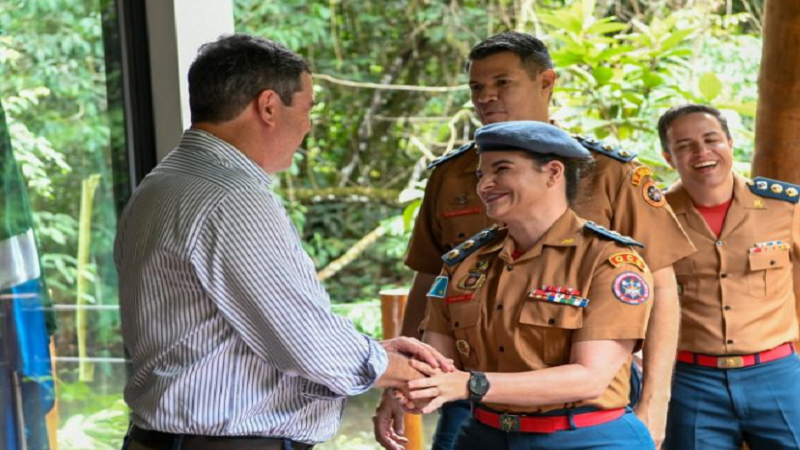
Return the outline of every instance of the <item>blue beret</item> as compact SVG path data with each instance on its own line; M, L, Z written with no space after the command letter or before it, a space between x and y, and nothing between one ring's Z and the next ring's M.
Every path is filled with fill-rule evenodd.
M589 151L563 130L547 123L535 121L512 121L489 124L478 129L475 134L475 140L478 147L478 152L503 151L524 151L541 154L552 154L563 157L587 159L591 157Z

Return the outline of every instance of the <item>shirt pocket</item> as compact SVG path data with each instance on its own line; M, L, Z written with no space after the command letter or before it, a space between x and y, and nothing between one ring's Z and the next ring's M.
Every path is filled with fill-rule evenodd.
M697 290L698 280L695 274L695 269L694 260L690 258L684 258L674 263L673 268L675 273L678 291L679 299L683 300L685 296L692 298L697 298Z
M790 267L790 256L788 250L774 250L770 251L754 253L749 254L749 262L748 285L750 295L759 298L765 297L770 287L775 285L788 267Z
M520 316L520 330L523 344L531 348L543 362L549 365L563 365L569 361L571 350L572 332L583 327L583 308L571 305L537 300L532 300L524 303Z
M464 368L477 368L480 361L478 352L480 336L478 326L480 315L480 303L476 301L452 304L449 309L451 321L451 328L455 341L456 349L461 359Z

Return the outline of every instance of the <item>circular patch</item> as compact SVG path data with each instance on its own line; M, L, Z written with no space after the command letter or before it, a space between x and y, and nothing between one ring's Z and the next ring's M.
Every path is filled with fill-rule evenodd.
M638 274L634 272L627 271L620 274L616 277L613 283L613 292L617 299L627 304L634 305L639 305L644 303L650 298L650 288L646 281Z
M466 356L469 356L470 352L470 347L469 343L465 340L461 339L463 340L457 340L456 343L457 350L462 354Z
M664 206L666 202L664 197L661 191L658 187L654 181L650 180L643 185L642 192L644 198L647 203L655 207L660 207Z

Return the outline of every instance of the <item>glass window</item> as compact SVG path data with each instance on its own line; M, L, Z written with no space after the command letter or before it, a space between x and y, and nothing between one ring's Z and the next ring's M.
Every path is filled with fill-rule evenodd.
M57 403L50 424L56 424L59 450L118 448L127 425L127 410L122 400L125 368L118 310L117 279L112 256L118 207L130 196L120 73L116 4L112 1L28 0L0 0L0 96L6 111L14 154L27 183L29 200L38 237L41 262L56 319L54 344Z

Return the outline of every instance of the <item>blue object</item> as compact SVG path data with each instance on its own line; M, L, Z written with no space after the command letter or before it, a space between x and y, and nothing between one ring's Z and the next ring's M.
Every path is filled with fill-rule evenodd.
M585 228L589 229L602 236L628 246L636 246L644 248L645 245L627 236L624 236L619 233L615 231L610 230L595 223L591 221L585 223Z
M430 164L428 165L428 169L432 169L443 163L452 159L470 150L474 147L475 142L470 142L463 145L457 149L435 160Z
M751 192L759 196L781 200L796 204L800 199L800 186L789 183L762 177L757 177L748 183Z
M449 281L448 277L444 276L437 276L430 290L427 295L429 297L441 298L445 298Z
M629 399L630 397L629 407L634 408L637 406L641 396L643 382L641 370L635 362L631 362L630 387L630 392Z
M452 450L456 438L462 425L471 415L471 406L468 400L460 400L444 404L440 410L440 415L434 435L431 450Z
M441 257L445 265L452 266L459 263L465 259L471 254L484 245L494 240L498 235L499 226L493 224L492 226L477 233L453 249L446 253Z
M506 432L482 424L471 417L464 423L453 447L454 450L500 449L507 450L593 450L597 449L612 450L654 450L655 445L645 425L628 409L624 415L618 419L599 425L560 431L548 434L515 432Z
M495 151L524 151L539 154L550 154L570 158L587 159L591 157L590 152L563 130L547 123L535 121L513 121L490 124L478 129L475 134L475 139L479 153Z
M623 162L630 162L636 158L638 154L620 148L611 144L592 138L588 138L578 135L572 136L582 145L589 150L597 153L617 160Z
M800 358L796 353L785 358L754 366L732 369L718 369L678 362L675 371L664 446L665 450L700 450L704 449L727 450L740 450L743 440L747 442L752 450L800 449Z

